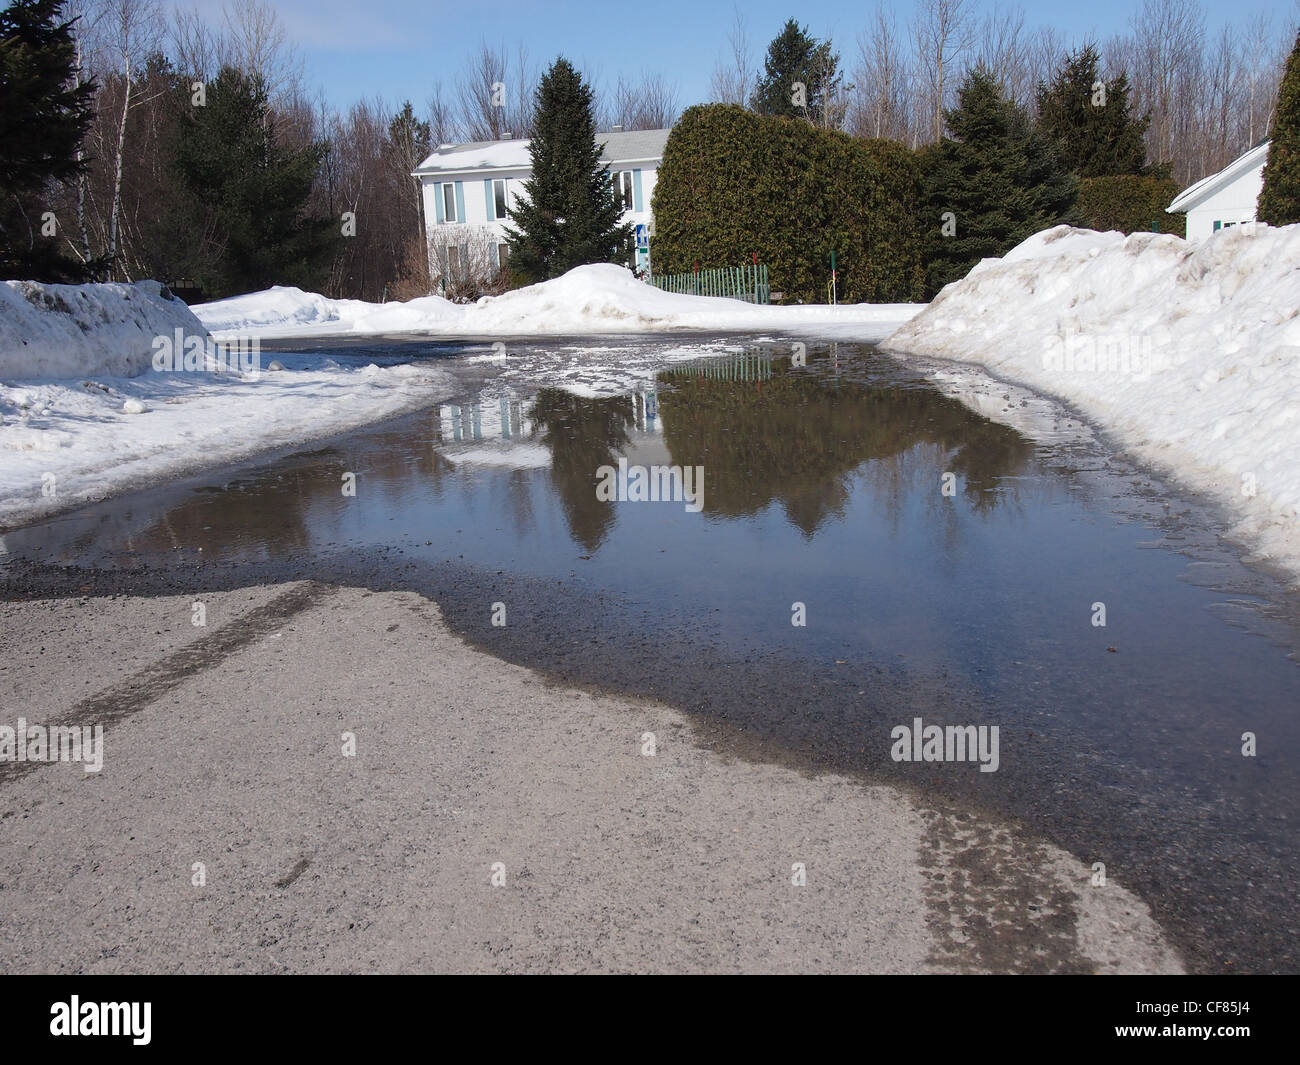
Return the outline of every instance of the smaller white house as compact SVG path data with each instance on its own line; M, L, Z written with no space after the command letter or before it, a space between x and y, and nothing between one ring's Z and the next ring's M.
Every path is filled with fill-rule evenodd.
M505 232L509 211L523 195L523 184L532 175L528 139L441 145L412 173L420 182L431 275L436 280L468 276L492 277L504 266L508 252ZM650 205L669 130L623 131L617 128L613 132L597 134L602 160L624 205L623 222L635 225L638 241L635 261L628 264L639 271L648 266L648 240L652 227Z
M1267 159L1269 142L1265 142L1248 151L1219 172L1202 179L1181 192L1166 209L1167 213L1186 212L1186 236L1188 240L1201 240L1224 228L1255 221L1257 201L1263 185L1262 173Z

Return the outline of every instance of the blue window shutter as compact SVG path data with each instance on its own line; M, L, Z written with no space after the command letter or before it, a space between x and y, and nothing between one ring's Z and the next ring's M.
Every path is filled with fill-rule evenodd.
M435 203L436 223L441 224L445 222L444 212L442 187L441 183L435 183L433 187Z
M633 169L633 209L638 212L643 211L641 169Z
M466 221L464 200L463 181L459 180L455 182L455 196L457 220L462 223Z
M493 190L493 183L492 179L483 179L486 208L486 217L488 221L495 220L495 208Z
M1220 230L1222 226L1222 221L1216 220L1213 224L1213 228L1216 232Z

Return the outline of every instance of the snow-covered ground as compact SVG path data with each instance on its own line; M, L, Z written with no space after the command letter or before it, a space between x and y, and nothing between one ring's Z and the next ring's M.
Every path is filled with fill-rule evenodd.
M451 373L426 365L345 367L324 358L281 357L289 369L270 372L271 355L254 362L227 361L207 331L225 344L265 337L416 332L483 337L657 333L673 330L772 332L792 330L876 340L920 309L917 305L763 308L738 301L662 293L636 280L619 266L582 267L561 278L471 306L459 306L436 297L382 305L329 299L295 289L275 289L190 309L156 284L67 286L14 282L0 284L0 527L19 525L145 484L351 430L447 398L457 385ZM504 344L477 358L500 363L502 386L554 386L589 395L608 395L652 379L661 362L717 353L718 346L681 345L653 352L623 342L597 349ZM182 369L158 369L163 354L181 358Z
M916 304L774 306L756 305L737 300L668 293L639 281L626 269L612 264L579 267L558 278L463 306L433 295L401 303L374 304L345 300L332 300L294 288L277 287L266 291L196 306L194 312L215 336L251 332L263 337L298 337L315 335L419 333L444 336L503 337L648 333L678 330L716 331L799 331L873 341L922 309Z
M1274 229L1262 226L1229 228L1202 242L1190 243L1169 235L1101 233L1060 227L1035 235L1003 258L985 260L964 279L945 288L929 307L887 338L883 346L895 352L978 364L997 376L1064 400L1101 426L1120 446L1190 487L1218 499L1235 516L1235 535L1254 545L1256 559L1273 561L1300 577L1300 341L1300 225ZM989 402L987 382L949 366L934 375L947 392L972 394L972 404L990 417L1011 421Z
M443 371L409 366L346 368L330 363L288 372L242 372L237 369L155 370L152 363L164 340L172 349L209 340L203 326L181 301L162 297L158 284L65 286L10 282L0 285L0 527L16 525L154 481L245 458L260 451L332 435L425 405L451 390L451 377ZM207 356L218 354L209 341Z

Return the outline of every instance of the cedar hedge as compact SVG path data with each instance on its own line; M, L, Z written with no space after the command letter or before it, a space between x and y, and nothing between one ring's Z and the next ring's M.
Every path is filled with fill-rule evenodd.
M692 106L681 116L666 144L652 203L655 225L652 253L655 273L673 273L752 262L752 257L768 265L771 290L784 293L784 302L825 302L832 249L837 253L839 299L844 302L894 302L919 300L925 295L919 235L920 175L914 154L901 144L884 140L858 140L840 132L815 128L803 120L759 115L737 105Z
M1081 179L1076 208L1080 226L1101 231L1117 230L1124 233L1157 231L1185 237L1186 215L1182 213L1166 213L1166 208L1179 193L1180 185L1171 178L1158 176L1119 175Z
M1263 184L1257 205L1257 220L1276 226L1300 223L1300 33L1298 31L1295 44L1287 60L1277 102L1275 123L1263 175Z

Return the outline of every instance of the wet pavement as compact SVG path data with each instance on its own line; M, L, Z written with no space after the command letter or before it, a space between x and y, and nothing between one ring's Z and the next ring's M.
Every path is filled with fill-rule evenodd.
M127 591L186 594L296 578L421 592L438 600L452 625L484 649L575 683L661 698L689 712L718 746L743 757L884 781L1019 821L1140 894L1196 971L1297 971L1296 822L1300 814L1296 599L1268 575L1242 567L1211 509L1168 488L1087 437L1039 443L983 418L871 347L808 344L807 366L794 365L788 342L753 343L720 360L668 341L605 354L636 371L630 382L574 341L531 354L418 343L462 377L463 392L437 408L312 448L127 496L4 535L7 598ZM891 731L920 717L927 724L999 727L999 769L982 774L975 763L893 761ZM598 469L626 465L703 467L703 504L599 499ZM417 341L332 346L330 358L399 359ZM1244 732L1256 735L1257 755L1242 757Z

